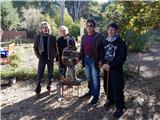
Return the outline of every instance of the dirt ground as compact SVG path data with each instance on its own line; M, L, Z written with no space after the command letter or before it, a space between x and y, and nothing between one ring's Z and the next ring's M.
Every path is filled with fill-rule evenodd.
M116 107L111 108L107 112L103 106L106 98L103 91L103 84L101 80L101 95L98 104L94 107L88 104L90 102L90 98L86 99L77 97L71 93L67 92L65 94L65 98L60 102L57 101L57 97L56 92L50 95L47 94L46 89L46 83L43 82L42 93L39 99L37 100L34 99L34 94L35 96L34 89L35 87L34 80L29 80L25 81L19 81L11 87L2 87L0 95L1 104L1 119L4 120L111 120L113 119L112 115ZM127 108L120 120L160 120L160 77L160 44L156 44L152 46L151 52L143 53L142 52L140 61L139 61L141 65L140 70L140 77L131 77L126 81L126 85L124 90L125 96L126 106ZM32 67L37 67L37 60L34 54L32 49L30 49L30 54L26 56L22 63L19 63L23 66ZM137 61L136 54L129 54L128 57L127 63L132 64ZM83 95L87 90L87 86L86 82L82 82L84 83L80 87L80 95ZM55 83L53 83L51 88L55 88ZM32 48L32 45L27 46ZM76 93L76 90L73 91Z

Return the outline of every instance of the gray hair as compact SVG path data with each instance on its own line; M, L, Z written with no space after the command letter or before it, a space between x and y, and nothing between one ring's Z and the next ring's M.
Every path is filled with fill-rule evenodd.
M65 26L60 26L59 30L65 30L67 35L68 34L69 34L68 28Z
M47 25L49 30L49 34L51 34L51 28L49 24L47 23L49 22L44 21L42 22L41 22L40 26L40 30L42 33L42 29L43 25Z

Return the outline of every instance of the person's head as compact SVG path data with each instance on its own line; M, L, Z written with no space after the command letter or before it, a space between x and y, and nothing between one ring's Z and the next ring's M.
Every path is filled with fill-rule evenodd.
M86 29L88 34L93 34L95 31L96 24L94 20L92 19L88 19L86 25Z
M67 42L67 46L70 47L75 47L75 38L73 37L68 37Z
M60 35L64 37L68 35L69 33L68 28L66 26L62 26L59 28L60 34Z
M116 23L112 23L108 25L108 27L107 32L109 37L110 37L114 36L118 34L118 29L119 29Z
M47 34L51 34L51 30L50 26L47 22L43 21L42 23L41 21L40 29L42 33Z

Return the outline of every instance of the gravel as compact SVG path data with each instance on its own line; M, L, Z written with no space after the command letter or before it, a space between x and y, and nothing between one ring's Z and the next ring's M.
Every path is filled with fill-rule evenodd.
M97 105L93 106L89 105L90 99L77 97L68 91L65 92L65 96L63 100L59 102L57 100L57 96L56 92L50 95L47 94L46 85L45 81L42 86L42 90L40 98L36 100L34 98L35 93L34 92L35 87L34 80L28 80L26 81L19 81L15 84L9 87L2 87L1 90L0 106L1 108L1 119L4 120L111 120L113 119L112 115L115 110L115 107L111 108L107 112L103 106L106 98L104 94L103 87L103 82L101 85L101 94L100 99ZM140 65L141 63L140 73L140 77L131 77L126 81L126 85L124 90L125 96L126 105L127 107L123 115L120 119L121 120L160 120L160 78L160 44L158 44L153 46L150 52L141 54ZM87 86L86 82L82 82L84 83L80 87L80 94L83 95L87 90ZM128 58L128 62L133 63L136 58L136 54L129 54ZM26 59L26 66L31 65L31 66L37 64L36 58L32 57L29 61L35 61L34 63L28 62L28 64ZM53 81L52 88L55 89L55 84ZM74 93L76 92L74 89Z

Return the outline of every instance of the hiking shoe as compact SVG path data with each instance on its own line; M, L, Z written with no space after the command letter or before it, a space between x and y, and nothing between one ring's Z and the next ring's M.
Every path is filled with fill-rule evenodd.
M124 114L123 109L121 109L117 108L115 112L113 113L113 117L116 118L120 118L123 114L123 112Z
M99 98L95 97L93 97L93 98L90 103L90 104L94 105L98 102Z

